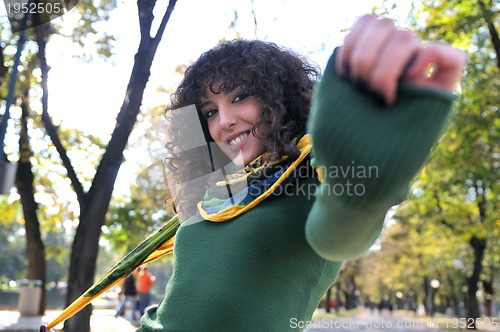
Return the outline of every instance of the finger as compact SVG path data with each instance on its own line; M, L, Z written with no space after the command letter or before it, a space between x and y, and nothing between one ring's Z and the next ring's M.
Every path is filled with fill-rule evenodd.
M365 15L361 17L354 23L347 36L345 37L344 42L338 53L336 61L336 69L338 74L342 76L345 74L345 67L348 63L344 60L349 58L353 48L356 45L358 37L362 32L367 24L377 19L375 15Z
M454 91L462 73L466 60L466 56L463 51L449 46L445 44L435 42L427 44L418 50L415 61L408 69L403 78L406 81L415 85L426 86L442 89L450 92ZM432 71L429 72L429 66L432 66Z
M380 52L383 48L386 41L397 30L393 21L389 19L385 18L366 23L364 31L357 37L357 42L353 47L348 61L350 66L351 79L355 82L359 79L365 81L370 75L374 66L377 62Z
M420 45L419 40L413 31L407 30L398 30L388 38L380 52L373 70L367 81L369 89L382 95L387 105L393 104L396 98L396 94L399 81L407 69L407 65L413 58L415 53Z

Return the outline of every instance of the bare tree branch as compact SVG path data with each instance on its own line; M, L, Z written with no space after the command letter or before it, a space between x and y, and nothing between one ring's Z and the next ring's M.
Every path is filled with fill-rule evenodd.
M486 6L483 1L479 1L479 4L481 8L481 11L487 24L490 35L491 41L496 54L497 62L497 66L499 70L500 68L500 39L499 34L494 25L494 23L493 19L494 15L491 15L491 10L489 10ZM493 9L493 4L491 4L490 8Z
M161 39L167 24L176 4L177 0L170 0L166 11L163 17L157 32L154 38L156 44L158 44Z
M139 22L141 38L148 37L150 38L151 26L154 19L153 11L156 1L157 0L138 0L137 3L139 19Z

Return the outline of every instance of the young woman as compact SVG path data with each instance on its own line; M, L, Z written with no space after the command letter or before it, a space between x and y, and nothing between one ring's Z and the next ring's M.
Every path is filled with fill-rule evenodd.
M173 120L170 167L176 187L175 198L176 206L184 220L176 235L174 256L175 268L160 306L149 309L142 318L139 331L283 331L302 327L311 317L325 291L332 285L344 260L353 259L367 250L379 235L388 209L406 198L410 182L421 167L444 127L454 98L452 93L459 79L465 60L463 52L440 43L421 44L414 33L397 28L392 21L368 15L361 18L352 28L341 47L336 49L319 81L319 70L292 52L267 42L239 40L222 43L202 55L187 71L173 98L170 113ZM198 144L201 135L208 143Z

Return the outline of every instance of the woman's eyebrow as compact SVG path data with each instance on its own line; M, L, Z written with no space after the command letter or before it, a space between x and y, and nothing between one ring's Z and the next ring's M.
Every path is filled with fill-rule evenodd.
M233 93L237 94L246 90L243 86L236 86L236 87L230 90L227 90L221 91L217 94L229 95ZM205 106L213 102L210 100L208 100L204 102L203 101L200 105L199 103L199 108L201 109Z
M205 106L213 102L209 100L206 101L201 103L199 106L200 109L204 108Z

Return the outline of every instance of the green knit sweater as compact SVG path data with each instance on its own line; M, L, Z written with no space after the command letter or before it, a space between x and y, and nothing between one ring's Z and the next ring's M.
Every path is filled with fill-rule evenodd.
M158 307L150 309L141 320L139 331L278 331L301 330L310 319L322 296L335 280L343 261L360 255L372 245L382 229L385 213L392 205L402 202L406 197L411 180L421 167L440 134L450 111L453 95L438 91L401 85L397 102L394 106L381 108L368 96L360 93L353 87L336 76L332 57L316 90L308 128L313 136L313 154L315 166L322 167L325 178L320 187L316 177L303 180L285 194L268 198L251 210L229 221L217 223L202 220L196 216L182 224L176 236L174 258L174 272L167 286L165 297ZM319 186L319 193L312 195Z

